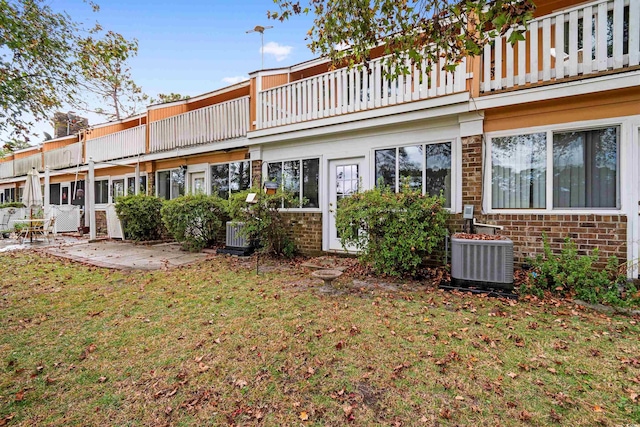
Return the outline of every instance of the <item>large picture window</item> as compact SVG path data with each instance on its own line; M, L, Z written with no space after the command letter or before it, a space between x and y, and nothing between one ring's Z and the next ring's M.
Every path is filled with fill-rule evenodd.
M299 201L298 206L289 206L287 207L319 208L319 158L314 159L295 160L279 162L271 162L267 164L267 176L269 180L277 182L281 188L292 193Z
M553 134L553 207L560 208L590 207L595 208L617 208L617 181L618 157L617 128L610 127L603 129L557 133Z
M491 139L491 206L495 209L546 209L550 207L555 209L590 208L619 208L619 128L614 126L595 129L568 131L550 131L515 136L495 137Z
M224 164L220 164L211 166L211 194L217 194L220 198L228 199L231 194L245 190L251 187L251 161L243 161Z
M169 200L170 200L184 195L185 185L186 167L182 167L175 169L160 171L157 174L157 196Z
M432 196L442 194L446 200L446 207L451 207L451 179L452 167L451 142L446 143L426 144L378 150L375 151L375 177L377 186L386 186L397 192L401 191L406 185L410 188Z

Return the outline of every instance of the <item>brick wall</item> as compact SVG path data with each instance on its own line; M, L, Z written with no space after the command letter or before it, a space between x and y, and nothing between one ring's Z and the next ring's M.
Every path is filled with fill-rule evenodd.
M482 136L473 136L462 139L462 194L463 204L474 204L474 212L477 222L500 225L505 227L500 234L508 237L514 241L514 256L517 263L523 263L526 257L532 257L542 252L543 241L542 237L543 233L547 235L554 250L559 250L566 237L570 237L577 245L582 253L590 252L595 248L599 248L601 265L605 264L608 257L615 254L621 261L626 260L627 242L627 217L623 215L572 214L568 215L558 215L554 214L536 215L526 213L509 215L501 214L482 215ZM451 216L450 226L453 232L462 230L463 220L461 214Z
M252 172L252 185L255 187L260 187L262 184L262 160L252 160L251 166Z
M321 254L322 250L322 213L309 213L287 212L283 213L287 226L287 233L294 241L297 251L304 255L313 256Z
M98 209L95 213L96 219L96 235L107 235L108 233L107 220L106 211L100 211Z

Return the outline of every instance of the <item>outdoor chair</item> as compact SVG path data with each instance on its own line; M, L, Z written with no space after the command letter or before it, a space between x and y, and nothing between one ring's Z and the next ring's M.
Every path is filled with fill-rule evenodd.
M42 234L45 239L46 239L48 243L50 241L50 237L52 237L55 242L56 233L55 230L55 225L56 217L52 217L47 221L46 221L42 229Z
M9 223L13 214L10 209L9 211L3 214L0 224L0 239L4 238L5 234L7 234L11 232L9 228Z

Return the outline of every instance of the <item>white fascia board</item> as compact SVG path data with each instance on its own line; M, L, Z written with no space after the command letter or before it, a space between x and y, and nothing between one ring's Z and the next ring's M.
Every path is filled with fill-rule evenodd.
M182 148L136 156L95 163L95 169L103 169L113 167L134 165L139 162L141 163L151 161L185 157L194 155L219 152L220 151L230 151L248 146L248 142L246 138L240 138L232 140L194 146L192 147ZM87 164L83 164L79 168L75 167L66 169L57 170L57 175L74 174L78 171L85 172L88 170Z
M146 117L146 111L137 115L128 117L124 119L117 120L109 122L105 122L93 125L89 125L89 129L97 129L117 124L127 123L133 121L139 120L142 118ZM47 141L45 142L50 142L55 141L63 138L58 138L58 139ZM82 129L83 131L87 129ZM73 135L76 136L78 135Z
M13 151L12 154L18 154L33 151L33 154L36 154L41 153L42 145L43 144L37 144L39 145L32 146L25 148ZM13 160L17 160L15 158L15 156Z
M482 96L474 99L470 101L470 109L483 110L511 105L522 104L553 99L631 87L640 86L640 69L635 71L615 74L598 77L594 77L562 83L539 86L528 89L523 89Z
M161 152L140 155L139 160L142 162L168 159L180 157L184 157L199 154L212 153L220 151L238 149L247 146L249 143L246 137L223 141L217 141L212 143L199 145L183 148L179 148ZM132 158L132 161L137 162L138 158Z
M465 113L469 112L469 92L457 94L408 103L385 107L359 112L302 122L249 132L247 137L252 145L296 139L349 131L354 130L354 122L358 122L356 127L360 129L381 126Z

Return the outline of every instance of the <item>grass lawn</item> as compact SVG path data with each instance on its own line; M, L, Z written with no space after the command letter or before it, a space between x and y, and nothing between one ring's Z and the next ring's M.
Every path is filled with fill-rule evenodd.
M93 268L32 253L0 254L0 425L188 426L195 425L420 426L547 426L632 426L640 423L640 319L599 314L561 301L510 301L441 292L428 285L409 284L398 289L355 281L348 273L339 280L340 294L322 294L319 281L310 279L309 272L285 265L256 277L253 264L219 256L193 266L167 271L126 273Z

